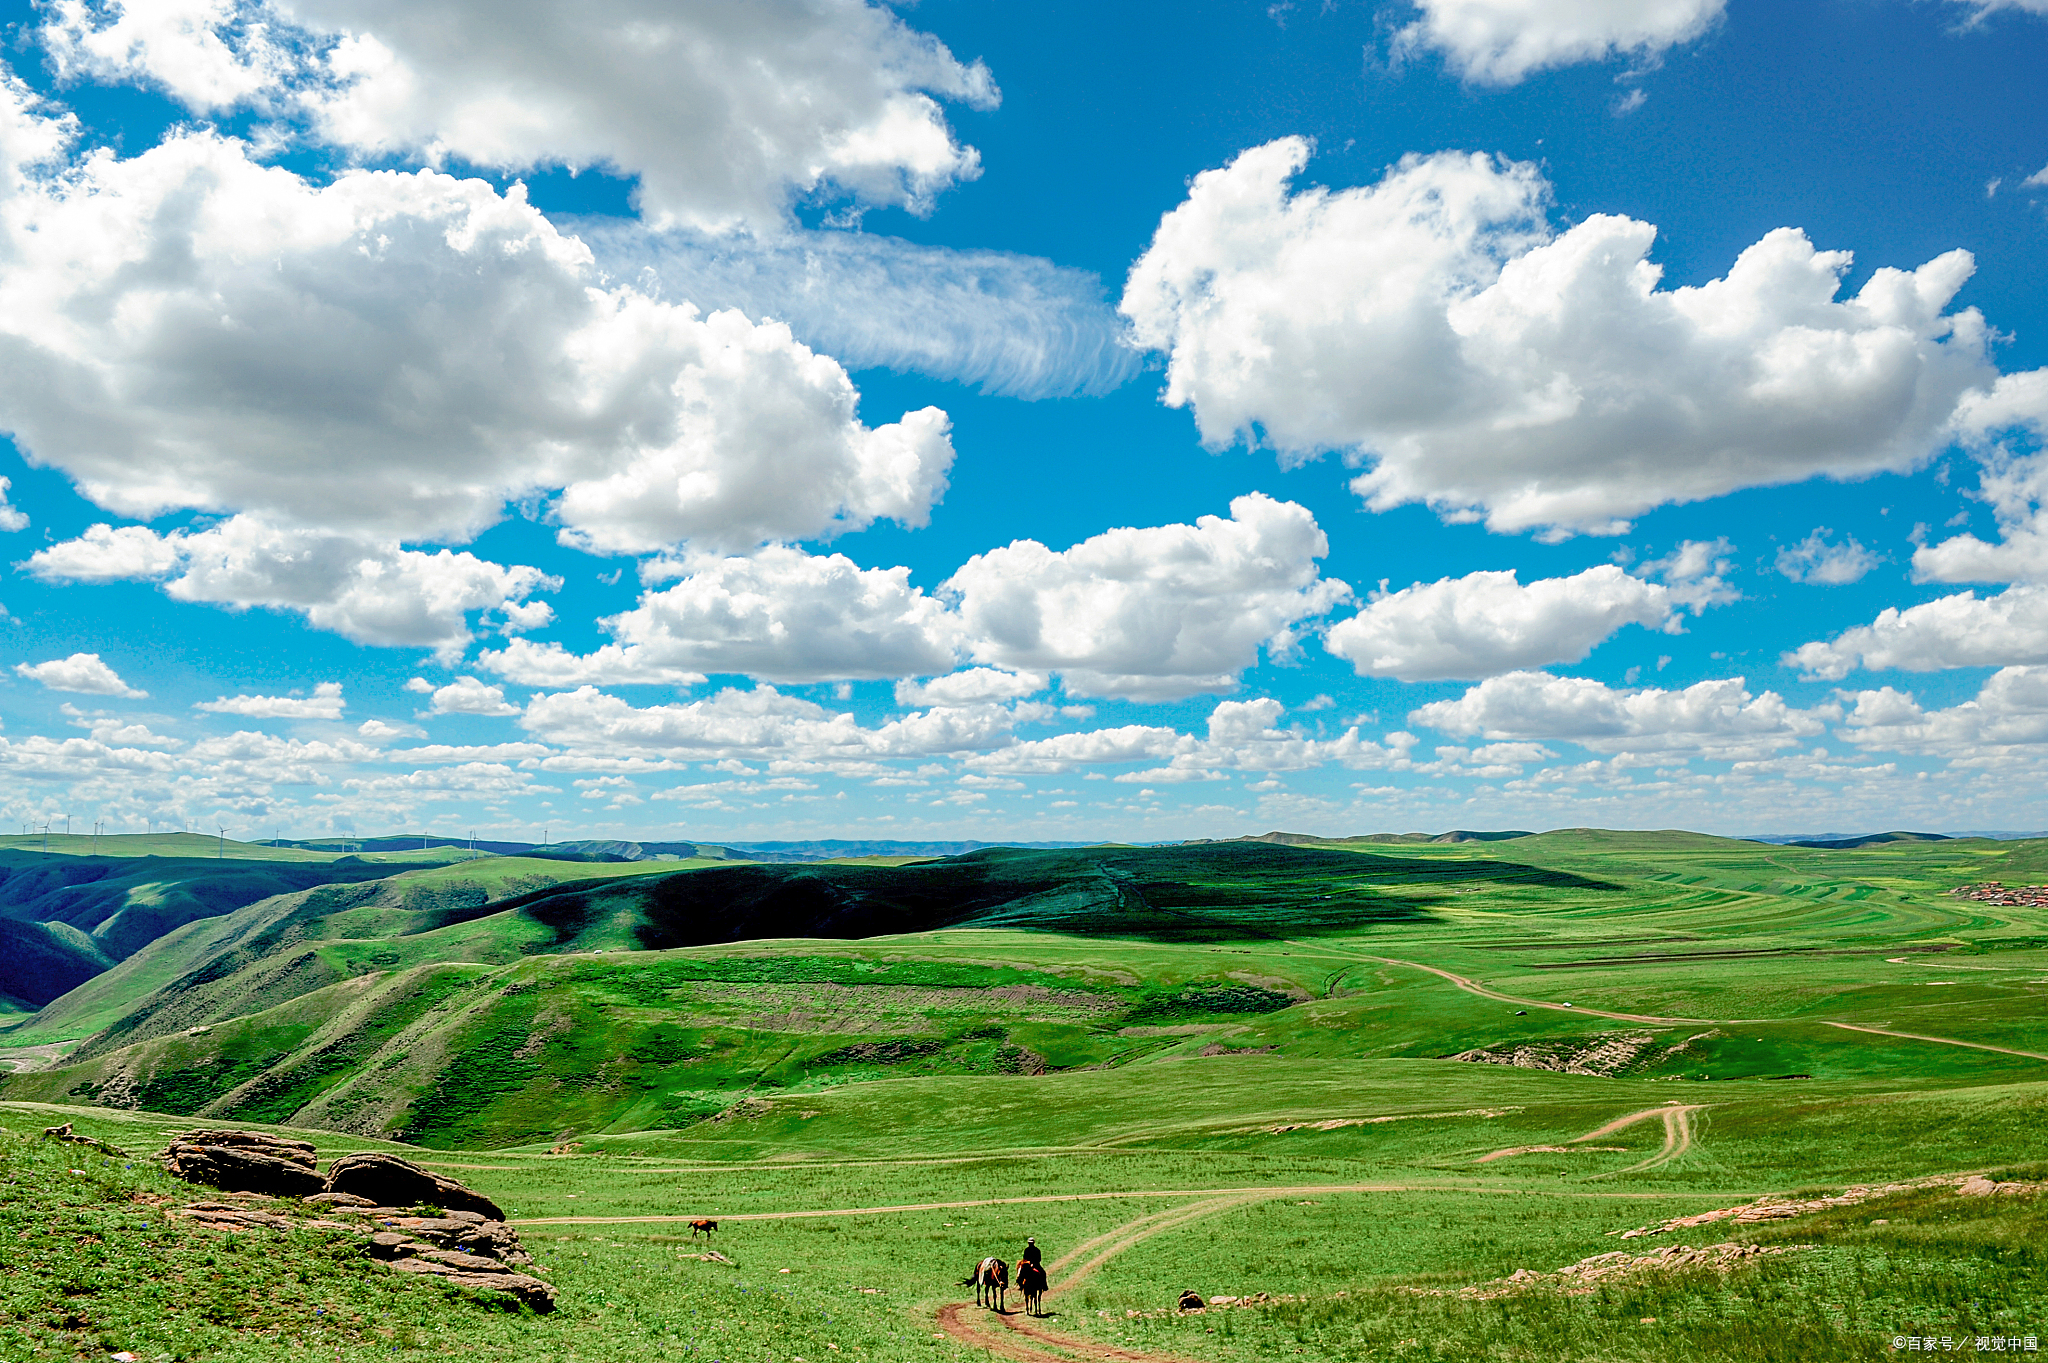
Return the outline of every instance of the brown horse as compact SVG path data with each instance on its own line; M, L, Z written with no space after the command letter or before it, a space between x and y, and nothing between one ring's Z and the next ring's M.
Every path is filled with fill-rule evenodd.
M970 1280L976 1288L976 1302L978 1306L989 1306L1003 1314L1003 1303L1008 1285L1008 1265L1001 1259L992 1256L981 1260Z
M708 1238L717 1230L718 1222L713 1219L697 1219L689 1222L689 1226L693 1240L700 1232Z
M1042 1315L1042 1296L1048 1284L1047 1274L1040 1263L1027 1260L1019 1263L1017 1270L1017 1284L1024 1297L1025 1311L1032 1315Z

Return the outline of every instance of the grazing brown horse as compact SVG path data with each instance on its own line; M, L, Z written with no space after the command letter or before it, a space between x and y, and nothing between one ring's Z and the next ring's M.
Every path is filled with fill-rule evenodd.
M718 1222L714 1219L697 1219L689 1222L693 1240L700 1232L708 1238L717 1230Z
M1031 1259L1019 1263L1017 1271L1017 1284L1024 1297L1025 1311L1032 1315L1042 1315L1042 1296L1048 1284L1047 1274L1041 1264Z
M970 1280L976 1288L976 1302L978 1306L986 1305L996 1310L999 1314L1003 1312L1003 1303L1008 1285L1008 1265L1001 1259L992 1256L981 1260Z

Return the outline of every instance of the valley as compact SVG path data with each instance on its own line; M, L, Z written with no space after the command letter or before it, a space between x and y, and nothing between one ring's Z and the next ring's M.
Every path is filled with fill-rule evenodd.
M441 1287L372 1281L348 1337L312 1303L257 1333L220 1322L95 1315L137 1357L273 1358L304 1346L367 1359L463 1349L497 1357L915 1358L985 1350L1011 1358L1790 1358L1890 1356L1895 1336L2048 1334L2040 1188L2048 1166L2048 910L1953 888L2048 880L2048 843L1959 839L1800 849L1691 835L1565 831L1492 840L1237 841L1164 847L979 849L946 858L754 863L722 858L585 862L508 855L399 865L283 891L176 926L38 1009L0 1018L0 1116L10 1170L40 1158L22 1133L63 1122L138 1156L196 1125L286 1130L328 1152L386 1148L484 1190L505 1206L563 1302L546 1318L425 1304ZM1012 1256L1033 1234L1053 1271L1046 1320L975 1310L958 1283L981 1254ZM1753 1246L1734 1266L1629 1270L1579 1292L1540 1276L1624 1246L1644 1256L1671 1242ZM1624 1241L1622 1233L1764 1198L1829 1197L1859 1185L1880 1190L1856 1204ZM102 1162L109 1207L176 1190L140 1159ZM31 1303L0 1328L56 1357L87 1340ZM1254 1299L1181 1314L1180 1293ZM1967 1174L2011 1193L1961 1192Z

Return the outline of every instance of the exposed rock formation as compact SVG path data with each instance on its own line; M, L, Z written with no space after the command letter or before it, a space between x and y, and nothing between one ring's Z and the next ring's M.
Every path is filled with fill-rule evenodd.
M366 1250L395 1270L432 1276L459 1287L506 1294L539 1313L554 1309L554 1291L546 1282L511 1267L533 1263L498 1205L478 1192L395 1156L369 1151L346 1155L332 1162L324 1181L317 1172L313 1145L252 1132L193 1131L174 1139L164 1155L167 1169L176 1176L232 1192L297 1198L320 1207L327 1216L298 1220L278 1209L224 1202L197 1202L177 1213L198 1225L224 1231L330 1229L367 1236ZM84 1140L63 1127L46 1133L54 1139ZM416 1214L422 1205L443 1210L437 1217Z
M126 1158L126 1152L104 1141L74 1132L71 1122L43 1129L44 1139L85 1145L111 1157Z
M301 1197L322 1191L322 1180L315 1170L314 1148L309 1143L252 1132L200 1130L176 1136L163 1154L166 1170L176 1177L228 1191L252 1192L276 1196Z
M340 1230L365 1237L365 1251L394 1270L435 1277L461 1288L505 1293L536 1312L553 1311L556 1299L551 1285L514 1267L533 1263L511 1226L463 1211L439 1218L421 1217L390 1207L335 1207L332 1216L302 1219L257 1205L262 1199L250 1198L243 1203L199 1202L177 1210L176 1215L207 1229L235 1232L311 1230Z
M370 1236L369 1252L400 1271L428 1274L463 1287L507 1293L538 1312L551 1311L555 1304L553 1289L540 1279L512 1270L510 1264L531 1264L514 1230L503 1222L484 1220L474 1214L458 1213L442 1219L388 1215L389 1209L375 1209L363 1214L385 1228Z
M449 1211L473 1212L490 1221L503 1222L506 1214L491 1199L460 1184L395 1156L374 1152L362 1152L343 1156L331 1163L323 1189L330 1193L350 1193L386 1207L430 1206Z

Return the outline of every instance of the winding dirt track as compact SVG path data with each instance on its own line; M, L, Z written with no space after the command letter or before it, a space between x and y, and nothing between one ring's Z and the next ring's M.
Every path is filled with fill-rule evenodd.
M1527 1153L1565 1151L1572 1145L1578 1145L1610 1135L1652 1118L1660 1118L1664 1126L1663 1146L1645 1161L1614 1173L1636 1172L1663 1166L1690 1149L1693 1142L1692 1116L1705 1106L1672 1103L1627 1114L1570 1140L1567 1146L1539 1145L1509 1147L1493 1151L1475 1160L1473 1164L1484 1164Z
M2047 1061L2048 1054L2039 1053L1956 1039L1909 1033L1871 1026L1826 1020L1825 1025L1841 1029L1912 1040L1926 1041Z
M1227 1205L1286 1197L1368 1193L1424 1193L1582 1197L1630 1200L1736 1196L1725 1192L1592 1192L1576 1189L1522 1188L1475 1184L1429 1183L1355 1183L1347 1184L1192 1190L1129 1190L817 1210L717 1214L716 1219L725 1222L854 1217L993 1206L1084 1201L1156 1198L1199 1199ZM522 1227L592 1225L680 1224L696 1219L701 1213L682 1214L513 1218L511 1224ZM1131 1229L1127 1225L1111 1235Z
M1439 976L1465 991L1497 1001L1524 1006L1650 1024L1675 1025L1728 1025L1773 1019L1711 1019L1634 1014L1558 1004L1511 995L1488 988L1464 976L1416 962L1384 957L1370 957L1374 961L1413 968ZM1891 1037L2000 1053L2048 1062L2046 1054L1926 1034L1909 1033L1866 1025L1812 1018L1830 1027Z
M1465 1191L1500 1191L1496 1189L1440 1188L1436 1185L1349 1184L1270 1188L1185 1190L1134 1190L1027 1196L833 1209L721 1214L715 1219L734 1222L795 1219L842 1218L995 1206L1143 1198L1210 1199L1220 1204L1288 1196L1348 1192ZM695 1213L621 1216L574 1216L513 1219L518 1226L685 1223L698 1218ZM1153 1215L1169 1215L1186 1209L1174 1208ZM1050 1267L1064 1266L1065 1258ZM1082 1251L1098 1242L1090 1241Z
M1664 1142L1659 1151L1641 1162L1610 1174L1595 1177L1607 1177L1659 1168L1669 1163L1690 1149L1693 1142L1692 1118L1704 1105L1675 1105L1636 1114L1621 1120L1626 1123L1652 1116L1661 1116L1664 1127ZM1581 1142L1610 1130L1619 1129L1619 1124L1612 1124L1601 1131L1577 1138Z
M1046 1266L1049 1276L1063 1273L1045 1295L1047 1304L1069 1292L1113 1258L1149 1238L1207 1216L1255 1203L1304 1194L1425 1190L1421 1185L1336 1185L1227 1190L1200 1197L1199 1201L1141 1216L1078 1245ZM952 1303L940 1309L935 1320L948 1337L1023 1363L1074 1363L1075 1358L1116 1360L1120 1363L1189 1363L1180 1357L1076 1338L1022 1313L993 1313L967 1303ZM1663 1150L1635 1169L1652 1167L1684 1152L1691 1144L1690 1116L1697 1106L1668 1106L1629 1114L1574 1140L1587 1141L1653 1117L1662 1117L1667 1131ZM1539 1196L1653 1197L1659 1194L1606 1194L1544 1189L1527 1191Z
M1047 1326L1043 1321L1017 1313L993 1314L967 1303L953 1303L940 1309L935 1320L945 1334L957 1341L1021 1363L1076 1363L1076 1359L1099 1359L1122 1363L1195 1363L1184 1356L1152 1352L1066 1335ZM978 1328L996 1322L995 1328Z
M1072 1363L1075 1356L1138 1363L1185 1363L1179 1356L1149 1352L1073 1337L1021 1312L992 1314L964 1303L952 1303L940 1309L936 1322L950 1337L1025 1363ZM1060 1278L1045 1294L1046 1304L1067 1293L1112 1258L1148 1238L1200 1218L1251 1203L1279 1198L1305 1189L1270 1188L1237 1191L1137 1218L1083 1243L1046 1266L1049 1277L1089 1255L1084 1262ZM998 1321L1006 1334L994 1334L978 1327Z
M1449 971L1415 962L1386 957L1370 957L1373 961L1417 969L1439 976L1465 991L1497 1001L1567 1013L1588 1015L1649 1024L1676 1025L1706 1024L1715 1021L1711 1019L1649 1015L1607 1011L1589 1007L1571 1006L1515 996L1490 989L1468 978Z

